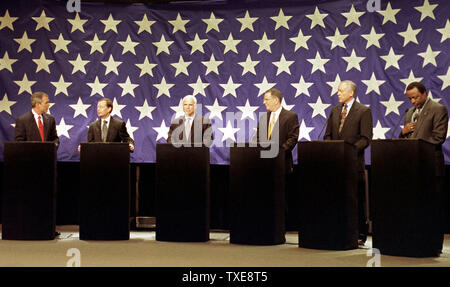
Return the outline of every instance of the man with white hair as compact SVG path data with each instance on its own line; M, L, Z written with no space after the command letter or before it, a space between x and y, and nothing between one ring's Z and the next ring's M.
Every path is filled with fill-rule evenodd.
M185 146L200 146L204 145L210 147L213 141L213 132L209 118L196 114L195 112L197 101L195 97L189 94L182 99L184 115L175 119L170 126L167 139L168 143L179 144Z
M357 158L358 178L358 214L359 236L359 244L363 246L367 238L368 228L368 220L366 214L367 208L365 202L365 166L364 151L369 146L373 133L372 116L370 108L360 103L355 100L356 90L356 84L351 81L342 81L338 87L338 94L339 104L332 108L327 124L324 140L342 140L353 145L356 149L357 153Z

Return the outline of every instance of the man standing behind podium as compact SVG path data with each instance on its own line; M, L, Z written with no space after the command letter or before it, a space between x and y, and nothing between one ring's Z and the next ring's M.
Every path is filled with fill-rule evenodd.
M36 92L31 95L32 110L21 116L16 120L15 131L15 141L31 141L54 142L58 147L59 143L59 138L57 134L56 126L54 117L48 114L47 114L49 107L49 98L47 94L43 92Z
M419 82L411 82L406 89L406 94L409 100L414 107L407 111L405 117L405 125L400 134L400 138L409 138L422 139L435 145L435 169L437 200L437 204L441 204L445 182L445 166L444 157L442 149L442 145L446 140L448 128L448 112L445 106L438 103L427 97L427 91L425 86ZM443 206L439 206L437 211L442 221L445 216L443 213ZM437 243L442 250L443 236L444 233L442 229L442 236ZM440 222L440 228L443 228L442 222Z
M90 124L88 132L88 142L121 142L128 143L131 152L135 151L134 150L134 141L128 134L125 122L122 121L111 116L111 113L113 109L113 105L112 101L108 98L102 98L98 101L97 108L97 114L100 119Z
M195 97L189 94L182 99L184 115L175 119L170 126L167 139L168 143L183 145L195 146L197 144L200 146L204 145L210 147L213 141L213 133L210 120L206 117L196 114L195 115L195 110L197 102Z
M254 140L258 142L274 140L277 140L280 148L285 152L285 170L286 174L293 174L293 164L292 151L298 142L299 130L299 123L297 114L293 112L286 110L281 106L282 100L282 93L278 89L272 88L265 92L263 102L268 112L260 117L256 133ZM262 132L261 129L266 129L267 132ZM265 136L268 138L261 138Z
M342 140L353 145L356 149L357 153L357 159L358 181L358 208L359 244L364 244L366 240L368 231L368 220L366 214L365 177L365 165L364 150L369 146L373 133L372 117L370 108L366 107L355 100L356 84L351 81L342 81L338 87L338 94L339 104L332 108L327 124L324 140Z

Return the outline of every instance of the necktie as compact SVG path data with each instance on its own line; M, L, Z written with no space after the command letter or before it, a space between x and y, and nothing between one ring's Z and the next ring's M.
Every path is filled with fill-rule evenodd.
M44 131L43 124L41 120L41 116L39 114L38 119L38 125L40 136L43 143L44 140Z
M416 122L419 116L419 111L417 108L413 115L413 122Z
M275 115L272 115L272 118L269 124L268 135L267 139L270 139L271 135L275 122Z
M105 142L106 142L107 134L108 133L107 122L106 120L103 121L102 132L102 141Z
M185 129L186 140L188 140L190 135L191 125L191 118L187 117L189 118L186 118Z
M341 116L339 128L339 133L341 133L346 117L347 113L347 106L348 105L344 104L344 107L342 111Z

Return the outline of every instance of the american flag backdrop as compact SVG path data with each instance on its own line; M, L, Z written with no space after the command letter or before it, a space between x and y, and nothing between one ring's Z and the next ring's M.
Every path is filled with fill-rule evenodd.
M264 112L263 91L273 87L282 91L284 98L283 107L297 113L300 121L300 140L318 140L332 106L337 104L337 86L341 80L350 79L357 83L357 100L372 108L375 139L397 137L405 110L411 106L404 92L408 82L421 80L429 90L429 95L450 109L450 0L381 0L380 11L368 12L367 0L307 1L263 1L237 4L222 1L157 5L141 4L81 3L81 12L67 12L65 1L17 1L0 2L0 160L3 160L3 142L13 140L15 119L32 108L29 99L32 92L43 91L49 94L51 105L49 112L55 117L61 144L58 151L58 161L79 161L77 146L86 141L89 122L97 120L96 103L101 96L112 98L114 105L113 114L126 122L129 133L135 139L136 149L131 158L133 162L156 162L156 142L165 142L171 120L182 111L180 99L190 93L198 99L197 112L209 117L213 124L215 138L211 153L211 164L229 164L228 143L248 141L254 130L259 113ZM446 163L450 165L450 139L444 145Z

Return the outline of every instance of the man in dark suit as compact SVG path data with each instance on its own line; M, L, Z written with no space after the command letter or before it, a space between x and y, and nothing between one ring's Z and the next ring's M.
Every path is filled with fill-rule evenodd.
M183 97L183 109L184 115L175 119L171 124L169 129L167 141L177 146L205 146L210 147L213 141L213 133L211 123L209 119L195 113L195 110L197 102L195 97L191 95Z
M285 189L284 187L285 197L284 207L285 213L285 226L286 230L297 230L298 223L296 197L297 199L297 191L292 188L296 185L293 170L293 162L292 151L298 142L299 132L299 123L297 114L287 110L281 106L282 100L282 93L277 89L272 88L265 92L263 102L266 107L267 113L262 114L258 122L256 134L253 140L259 143L263 146L262 142L270 142L272 145L267 155L273 154L273 156L277 156L279 152L284 152L285 156Z
M324 140L342 140L355 146L357 154L357 158L358 180L358 214L359 236L359 244L363 245L366 241L368 230L368 221L366 213L367 208L366 204L365 183L365 165L364 150L369 146L373 133L372 117L370 108L366 107L355 100L356 86L352 81L342 81L338 87L338 97L340 104L332 108L327 124Z
M15 141L31 141L54 142L57 148L59 145L59 138L57 134L56 125L54 117L47 113L49 108L49 98L47 94L43 92L36 92L31 95L31 101L32 109L28 112L16 119L14 134ZM59 232L55 231L55 237L60 236Z
M43 92L36 92L31 95L32 110L28 112L18 118L17 117L15 128L15 141L31 141L54 142L58 147L59 143L59 138L57 134L56 126L54 117L48 114L47 114L49 107L49 98L47 94Z
M113 109L113 104L111 100L107 98L102 98L98 101L97 108L97 114L100 119L94 122L89 125L88 136L87 142L119 142L128 143L131 152L133 152L135 147L134 145L134 141L128 134L125 122L119 119L117 119L111 116L111 113Z
M254 140L258 142L269 141L276 141L280 149L285 152L285 170L286 174L291 174L293 171L293 164L292 151L298 142L299 130L299 123L297 114L293 112L286 110L281 106L282 98L281 91L273 88L265 92L263 102L268 112L262 115L259 120L256 133Z
M436 187L438 210L438 216L443 220L437 224L442 230L442 235L436 243L438 249L442 250L442 246L444 237L444 232L443 221L445 217L443 206L439 205L442 201L445 182L445 168L444 155L442 149L442 145L446 140L448 128L448 112L445 106L438 103L427 97L427 91L425 86L419 82L411 82L406 89L406 94L409 100L414 107L407 111L405 117L405 124L400 134L400 138L411 138L422 139L435 145L435 167Z

